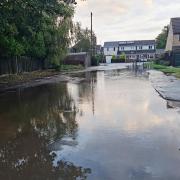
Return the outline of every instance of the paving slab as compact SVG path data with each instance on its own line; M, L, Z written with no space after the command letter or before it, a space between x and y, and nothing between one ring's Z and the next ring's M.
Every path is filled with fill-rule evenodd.
M150 79L152 83L153 86L156 90L164 99L174 101L180 101L180 80L173 76L170 76L166 75L162 72L154 70L150 70L149 72L150 74Z

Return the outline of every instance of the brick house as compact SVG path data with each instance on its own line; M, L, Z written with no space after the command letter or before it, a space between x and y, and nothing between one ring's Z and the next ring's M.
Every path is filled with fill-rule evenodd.
M180 66L180 18L171 18L169 30L168 35L166 46L165 52L166 54L166 59L170 60L171 61L171 65L176 66Z

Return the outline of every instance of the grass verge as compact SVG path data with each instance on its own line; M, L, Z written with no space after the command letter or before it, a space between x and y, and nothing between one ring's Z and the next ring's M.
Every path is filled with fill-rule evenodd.
M82 70L85 68L81 65L61 65L60 71L63 72L68 72L75 71Z
M0 78L0 86L13 85L19 84L21 83L30 82L28 81L39 79L56 75L60 74L62 72L71 72L80 70L84 69L84 67L80 65L62 65L59 71L53 70L55 69L45 70L29 72L26 72L18 74L9 74L1 75Z
M152 68L163 72L164 73L168 75L173 75L177 77L178 78L180 78L180 68L179 67L175 67L162 65L156 64L154 63L150 66L152 66Z

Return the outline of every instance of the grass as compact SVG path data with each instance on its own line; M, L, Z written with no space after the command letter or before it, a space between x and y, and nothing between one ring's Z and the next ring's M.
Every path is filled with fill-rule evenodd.
M71 72L80 70L84 69L84 67L80 65L62 65L60 71L57 71L53 69L47 70L42 70L30 72L26 72L18 74L9 74L1 75L0 78L0 85L4 86L5 85L14 85L22 83L31 81L32 80L40 79L45 77L49 77L52 76L57 75L62 72Z
M177 77L178 78L180 78L180 68L179 67L175 67L162 65L156 64L154 63L150 66L152 66L152 68L163 72L164 73L168 75L173 75Z
M68 72L80 70L83 70L85 68L81 65L61 65L60 71L64 72Z
M38 79L51 76L58 74L59 73L54 70L42 70L44 71L40 71L26 72L18 74L9 74L1 75L0 78L0 84L3 85L1 84L8 85L12 85L21 83L28 82L32 80Z

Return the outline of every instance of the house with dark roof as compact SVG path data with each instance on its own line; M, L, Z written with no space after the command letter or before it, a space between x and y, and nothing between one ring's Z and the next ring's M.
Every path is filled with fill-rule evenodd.
M180 66L180 17L178 18L171 18L169 30L168 35L166 47L165 51L166 53L166 57L170 59L171 61L171 65L176 66Z
M134 60L141 59L153 59L155 58L156 46L155 40L137 40L135 41L123 41L105 42L104 45L104 54L106 57L106 61L107 63L111 63L111 60L113 56L117 57L118 59L121 54L125 54L126 56L126 61L129 62L136 61Z

